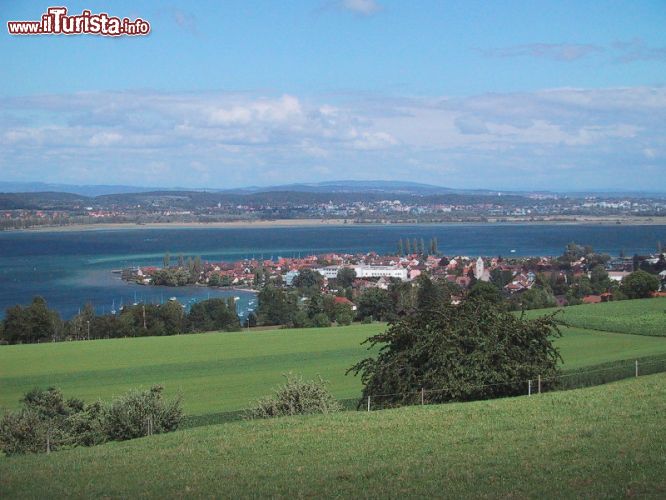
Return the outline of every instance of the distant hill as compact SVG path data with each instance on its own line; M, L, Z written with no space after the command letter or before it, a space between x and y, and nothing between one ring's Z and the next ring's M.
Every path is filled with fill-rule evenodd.
M243 195L274 192L307 193L379 193L424 196L449 194L490 196L505 195L525 196L538 194L545 195L554 195L553 191L514 190L460 189L430 184L406 181L366 180L340 180L309 183L297 183L267 186L251 186L236 188L208 188L154 187L123 185L77 185L34 182L0 182L0 193L34 193L55 192L68 193L88 197L143 193L176 193L180 192L195 193L218 193L232 195ZM579 198L589 196L645 198L665 198L666 193L637 191L610 192L606 191L580 191L563 193L573 198Z
M144 192L159 189L154 187L145 187L122 185L81 185L59 184L36 182L0 182L0 193L33 193L54 192L67 193L90 197L110 194L133 193Z
M376 180L342 180L313 183L298 183L270 186L252 186L228 189L220 188L190 188L174 187L170 188L121 185L80 185L56 184L37 182L0 182L0 193L11 193L61 192L93 197L109 195L157 192L200 192L234 194L248 194L274 192L325 193L387 193L423 195L446 194L470 194L497 195L498 191L474 189L454 189L442 186L413 182ZM516 194L525 194L518 191L512 191Z
M372 202L397 199L407 204L464 204L493 203L505 206L517 205L529 201L524 196L510 195L499 195L492 193L479 194L471 192L467 194L455 192L416 194L412 192L360 191L264 191L250 192L216 191L164 191L109 194L94 196L85 196L71 193L53 192L0 193L0 210L23 209L34 210L43 209L69 209L77 207L151 207L157 209L175 208L180 209L192 209L222 205L243 205L248 204L264 206L268 208L281 205L300 206L334 203Z

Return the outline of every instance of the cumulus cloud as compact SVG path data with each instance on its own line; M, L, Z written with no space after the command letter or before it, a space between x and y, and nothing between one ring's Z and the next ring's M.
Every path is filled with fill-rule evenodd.
M562 188L575 183L596 183L594 187L630 187L642 182L653 188L666 179L666 87L639 87L591 90L565 88L522 93L490 94L456 98L365 97L312 97L226 93L106 92L0 98L3 118L0 122L0 169L7 180L44 180L64 182L111 183L223 187L336 178L421 178L434 183L506 189L519 187ZM650 180L634 173L641 168L663 174Z

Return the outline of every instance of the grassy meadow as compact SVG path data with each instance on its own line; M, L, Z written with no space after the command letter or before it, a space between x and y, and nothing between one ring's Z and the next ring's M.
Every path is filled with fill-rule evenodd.
M666 493L666 427L662 421L666 410L666 373L590 388L505 399L371 412L347 412L325 416L296 417L215 425L130 441L62 451L54 454L20 456L0 461L0 492L10 498L171 497L324 497L577 498L581 497L608 498L624 497L663 498Z
M581 328L639 335L654 336L666 336L666 297L652 299L632 300L575 306L564 308L558 318L570 325ZM555 309L529 311L528 316L533 317L557 310Z
M54 385L62 389L66 396L77 396L89 402L99 398L109 399L131 388L162 384L168 396L182 392L185 412L198 415L245 408L283 381L282 374L292 371L311 378L319 374L330 382L330 388L338 398L355 398L360 392L360 381L352 376L345 376L345 371L354 363L367 355L366 348L359 343L386 327L382 323L315 329L293 329L188 335L9 346L0 347L0 408L12 408L18 406L18 399L30 388Z
M200 416L246 408L282 381L282 374L291 371L311 378L319 374L331 382L330 387L335 396L342 399L358 397L361 387L359 378L344 374L348 368L368 354L361 341L385 328L384 324L357 325L316 329L294 329L105 340L33 345L0 346L0 409L17 408L19 397L32 388L53 385L61 388L67 397L78 397L90 402L100 398L107 400L132 388L160 384L165 386L167 395L182 394L186 414ZM562 328L564 335L556 341L564 361L563 369L576 369L612 361L625 360L666 353L666 338L605 332L577 327ZM646 309L657 311L666 304L648 300L581 306L565 310L565 314L576 317L589 313L593 316L602 307L608 317L621 316L635 326ZM533 315L544 311L532 311Z

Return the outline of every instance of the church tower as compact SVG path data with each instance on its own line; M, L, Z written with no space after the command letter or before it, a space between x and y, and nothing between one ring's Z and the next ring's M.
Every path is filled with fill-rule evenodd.
M475 268L474 275L477 280L481 280L482 277L484 273L484 265L483 258L479 257L476 262Z

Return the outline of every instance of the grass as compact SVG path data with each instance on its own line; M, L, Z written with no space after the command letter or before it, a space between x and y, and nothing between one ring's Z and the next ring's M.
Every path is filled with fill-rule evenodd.
M666 336L666 298L648 299L612 302L596 304L581 305L564 308L557 317L575 327L595 330L651 336ZM556 310L554 309L529 311L528 316L534 317Z
M78 397L90 402L100 398L107 400L132 388L163 384L168 395L182 392L186 414L201 417L196 422L203 423L221 421L219 414L245 408L282 381L282 374L291 371L310 377L320 374L331 383L330 388L335 396L342 399L358 397L361 387L359 377L345 376L345 370L368 354L360 342L385 328L383 324L357 325L316 329L277 330L94 341L0 347L0 408L17 408L19 397L32 388L53 385L61 388L67 397ZM563 328L564 336L556 341L564 360L564 369L568 370L609 362L666 353L666 338L602 332L575 327ZM618 302L609 305L623 310L642 311L647 307L640 301L633 301L642 303ZM583 306L580 310L593 312L602 305ZM544 311L531 311L533 315Z
M603 332L572 327L562 328L563 336L555 341L564 361L563 369L568 370L592 366L612 361L629 360L660 354L666 354L666 339L662 338Z
M359 395L361 385L357 377L343 375L350 366L369 353L359 344L368 337L382 330L386 325L376 324L341 327L190 335L10 346L0 346L0 408L16 408L20 397L31 388L54 385L62 389L67 397L78 397L88 401L111 398L133 387L148 387L154 384L163 384L168 394L183 393L185 413L199 415L245 408L282 381L282 374L292 370L310 378L319 374L331 382L330 389L338 398L351 398Z
M662 425L666 408L666 373L591 388L525 397L374 412L346 412L338 415L282 418L271 421L238 422L189 430L122 443L63 451L54 454L13 457L0 461L0 490L7 498L110 497L388 497L487 497L600 498L634 496L658 498L666 497L666 426Z

